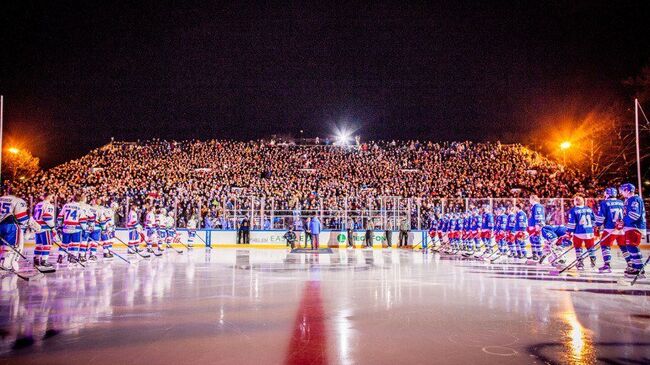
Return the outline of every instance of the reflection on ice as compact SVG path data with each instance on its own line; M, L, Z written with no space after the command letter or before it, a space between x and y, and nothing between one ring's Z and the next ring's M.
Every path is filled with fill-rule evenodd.
M579 364L621 358L643 362L650 357L646 298L616 295L614 286L605 280L588 279L598 274L582 273L579 280L550 280L544 269L519 265L489 265L483 262L446 260L438 256L399 250L336 250L331 254L292 254L282 250L220 249L207 254L199 252L143 260L129 266L121 262L99 262L83 270L64 268L40 281L24 282L11 275L0 278L0 363L7 358L44 363L66 362L72 349L88 349L87 357L75 351L81 362L92 362L93 351L106 350L102 354L108 363L127 363L144 346L153 346L160 355L153 363L179 363L179 359L206 353L203 363L299 363L308 356L332 363L437 363L497 363L507 357L514 363L542 362ZM16 349L18 344L30 349Z

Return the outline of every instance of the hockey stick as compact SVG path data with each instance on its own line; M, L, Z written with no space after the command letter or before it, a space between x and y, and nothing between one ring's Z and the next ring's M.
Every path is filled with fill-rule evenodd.
M43 274L49 272L45 272L40 269L29 260L17 249L11 245L2 237L0 237L0 239L4 245L9 247L22 258L26 261L30 263L30 265L40 273Z
M175 252L179 254L183 254L184 251L180 250L177 249L172 246L169 242L165 241L166 246L171 249L175 251Z
M620 285L627 286L633 286L644 271L644 269L650 260L650 256L648 256L642 267L639 271L635 276L631 282L628 282L625 278L621 278L617 283Z
M195 237L199 238L198 239L204 243L206 248L212 250L212 247L209 245L208 245L206 241L201 238L198 234L195 234Z
M553 260L549 262L552 265L554 265L555 262L563 257L571 251L573 250L573 247L569 247L559 255L553 259Z
M146 255L146 256L142 254L137 249L134 249L127 244L118 237L117 238L117 235L112 236L125 246L127 247L127 252L132 253L130 252L135 252L135 253L143 258L150 258L150 255Z
M116 256L129 264L131 264L131 262L120 255L118 254L114 251L108 248L105 248L109 251L108 252L113 254ZM103 249L103 244L101 244L97 241L91 237L89 235L89 239L95 243L98 247L102 247Z
M21 279L27 281L29 281L31 277L29 276L23 275L13 270L6 269L2 267L0 267L0 270L2 270L4 271L15 275Z
M176 234L172 243L179 243L185 247L189 252L190 248L182 242L180 238L180 234Z
M72 257L78 264L85 268L85 266L77 257L73 255L65 248L54 239L54 237L53 236L52 242L57 246L65 253L69 256L67 257Z
M650 260L650 255L646 260L642 267L636 275L635 277L630 284L630 286L633 286L636 282L640 276L642 272L643 272L645 267L648 263Z
M581 261L590 254L592 250L597 248L601 243L606 238L610 235L608 233L607 235L603 237L595 244L590 249L586 249L584 253L583 253L572 262L561 270L559 271L555 270L551 270L549 273L550 276L557 276L561 274L575 266L579 262Z
M130 261L109 248L105 248L109 251L108 252L114 255L124 261L128 264L131 264L131 261Z

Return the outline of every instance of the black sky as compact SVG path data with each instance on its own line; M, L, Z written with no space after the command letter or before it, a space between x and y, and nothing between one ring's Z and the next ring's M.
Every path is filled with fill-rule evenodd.
M419 5L392 4L340 6L321 1L323 7L306 9L298 5L280 8L251 5L205 5L160 1L139 4L48 1L40 3L21 1L2 5L0 13L0 92L6 96L5 136L27 142L47 167L84 154L91 148L105 144L112 136L120 140L159 138L261 138L275 132L324 136L332 133L333 123L347 122L358 127L363 138L492 139L517 140L546 125L539 125L539 116L558 108L558 101L580 99L586 108L623 97L621 80L636 73L650 59L650 42L647 31L650 12L649 1L563 1L548 5L537 1L506 1L488 4L476 1Z

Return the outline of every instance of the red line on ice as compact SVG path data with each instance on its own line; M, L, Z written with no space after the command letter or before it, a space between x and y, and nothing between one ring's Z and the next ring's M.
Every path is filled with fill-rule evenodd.
M324 313L320 290L320 282L316 281L308 281L305 286L295 322L293 332L288 351L286 361L286 365L309 364L327 364L327 352Z

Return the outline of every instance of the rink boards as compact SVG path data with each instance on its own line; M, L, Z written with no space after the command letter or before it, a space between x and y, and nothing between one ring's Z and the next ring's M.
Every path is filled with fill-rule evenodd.
M211 246L221 246L225 247L236 245L237 241L237 230L196 230L197 237L194 241L195 245L207 244ZM250 230L250 244L259 247L277 248L286 246L286 241L282 236L287 232L284 230ZM342 248L347 246L347 232L343 231L328 231L320 232L319 238L320 246L323 247ZM421 230L413 230L408 233L408 242L410 246L416 246L421 245L427 234L427 231ZM386 246L386 237L384 231L375 231L373 236L373 247L381 247ZM353 232L353 238L355 246L361 246L365 245L365 231L359 231ZM392 246L397 246L399 242L399 231L394 231L391 236L391 242ZM126 242L128 238L128 234L126 230L116 230L117 237ZM187 230L183 229L177 229L183 243L187 242ZM304 246L305 238L304 232L296 232L299 242Z

